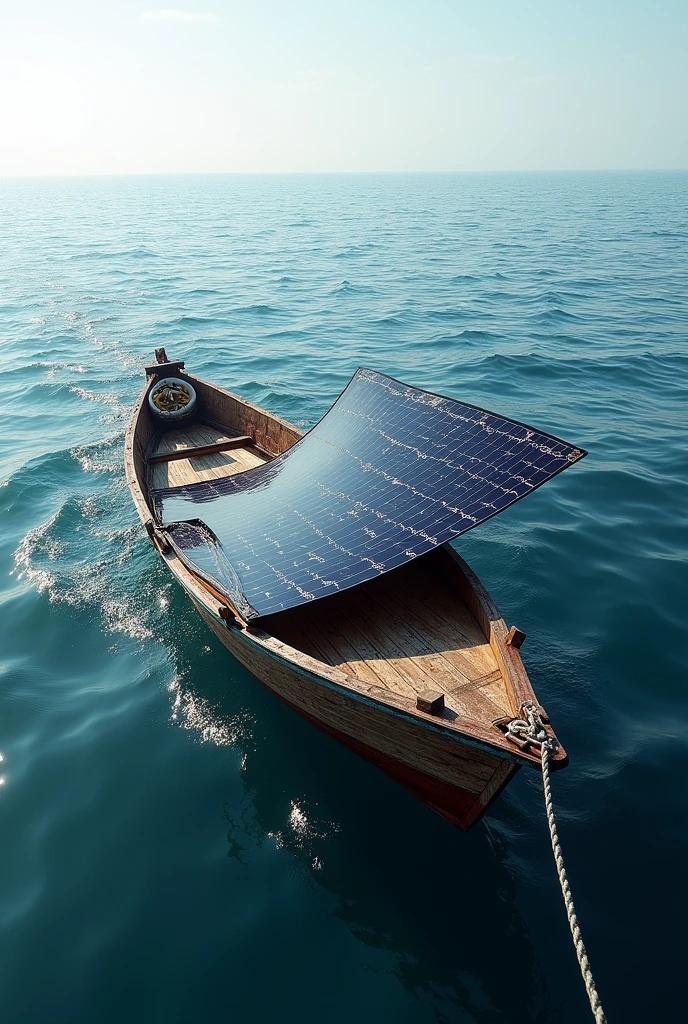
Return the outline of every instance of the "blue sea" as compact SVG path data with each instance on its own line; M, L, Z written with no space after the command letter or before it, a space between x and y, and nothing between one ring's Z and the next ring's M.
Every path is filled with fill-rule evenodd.
M361 1024L572 1024L591 1019L553 865L538 774L522 771L473 832L461 834L374 769L303 721L259 685L214 639L157 558L134 513L123 471L123 431L154 349L305 428L321 417L359 364L535 425L590 451L587 459L457 543L506 616L528 634L522 657L572 762L552 779L562 844L591 964L610 1024L680 1019L685 1012L688 825L688 444L688 173L522 174L479 175L186 176L0 180L0 607L0 823L0 1004L6 1024L195 1024L202 1021Z

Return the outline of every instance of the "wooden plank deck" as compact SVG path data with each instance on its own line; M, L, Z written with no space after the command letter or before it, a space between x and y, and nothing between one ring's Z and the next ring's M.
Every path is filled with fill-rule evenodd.
M501 670L482 630L456 592L420 560L388 577L384 576L337 595L264 619L265 628L285 643L366 683L375 684L402 696L415 698L423 690L432 689L443 693L448 712L488 724L500 717L511 714L511 703Z

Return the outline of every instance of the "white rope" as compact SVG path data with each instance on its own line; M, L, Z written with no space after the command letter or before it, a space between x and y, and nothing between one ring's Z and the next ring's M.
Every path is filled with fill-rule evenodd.
M590 1002L591 1008L597 1024L605 1024L606 1019L593 978L574 906L558 836L553 807L550 782L549 760L552 740L542 742L541 753L542 772L545 804L553 852L560 884L576 953Z

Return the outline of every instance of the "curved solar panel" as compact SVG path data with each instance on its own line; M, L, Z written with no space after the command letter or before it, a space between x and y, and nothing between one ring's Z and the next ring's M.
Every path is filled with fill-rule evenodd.
M160 518L179 554L224 592L247 621L344 590L399 566L487 520L584 456L586 452L550 435L476 407L413 388L372 370L360 369L323 419L281 457L245 473L155 492Z

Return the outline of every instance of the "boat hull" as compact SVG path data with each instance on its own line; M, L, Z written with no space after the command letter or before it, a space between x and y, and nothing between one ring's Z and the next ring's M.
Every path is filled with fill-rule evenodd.
M377 767L451 823L464 831L473 825L519 769L518 763L435 726L419 727L418 720L335 685L329 680L306 670L251 639L241 630L230 628L193 595L187 592L200 615L229 652L256 678L286 704L314 725Z

